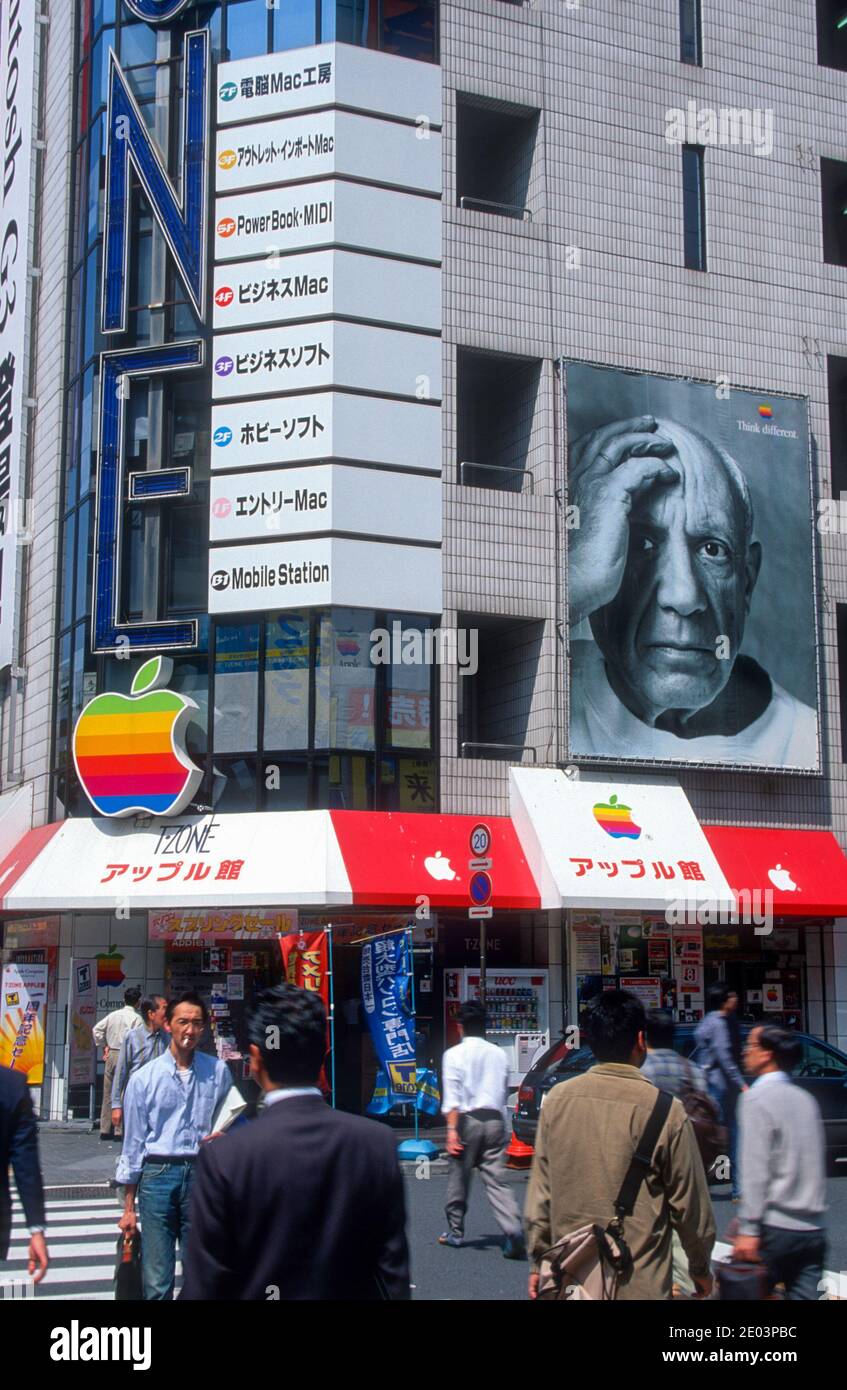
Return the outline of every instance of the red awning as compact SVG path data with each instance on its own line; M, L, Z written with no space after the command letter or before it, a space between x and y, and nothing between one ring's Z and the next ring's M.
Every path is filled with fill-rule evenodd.
M473 816L334 811L330 813L356 904L401 906L412 910L418 897L427 896L433 908L467 910L470 900L468 892L471 831L481 820ZM506 817L483 817L492 837L490 850L492 891L490 902L494 909L539 909L540 894L520 846L512 821Z
M847 916L847 859L834 835L827 831L753 828L703 825L703 829L718 862L735 894L772 891L774 916L804 916L827 917Z

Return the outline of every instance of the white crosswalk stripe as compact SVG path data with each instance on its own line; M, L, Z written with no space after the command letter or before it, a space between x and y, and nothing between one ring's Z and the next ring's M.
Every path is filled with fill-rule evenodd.
M122 1205L115 1196L52 1200L47 1193L47 1239L50 1262L46 1278L34 1288L34 1298L53 1300L114 1300L114 1273L118 1232L117 1226ZM26 1296L33 1290L26 1271L29 1236L20 1201L13 1200L12 1229L8 1260L0 1266L0 1302L11 1296L20 1296L24 1279ZM177 1292L181 1282L181 1265L177 1259Z

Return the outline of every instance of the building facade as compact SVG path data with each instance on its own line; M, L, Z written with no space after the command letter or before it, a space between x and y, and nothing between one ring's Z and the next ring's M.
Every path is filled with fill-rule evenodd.
M847 454L845 293L847 160L837 118L847 64L837 9L823 0L783 8L756 39L757 5L741 0L729 18L708 0L518 4L503 0L216 0L36 0L33 9L3 0L8 71L25 36L32 52L32 89L18 92L17 121L30 146L22 389L3 552L2 790L7 808L4 960L51 964L44 1111L60 1117L73 1105L64 1055L72 961L99 959L98 1009L121 1002L116 979L161 990L215 971L171 949L155 913L263 908L337 930L336 1014L347 1048L356 1048L357 941L368 932L415 921L428 1056L445 1041L450 1006L479 962L479 932L468 912L457 869L416 872L382 895L378 857L361 887L353 882L364 852L343 815L438 818L420 862L447 858L448 818L513 819L493 863L487 966L500 976L502 1034L556 1034L612 976L696 1019L711 979L730 979L753 1017L768 1013L847 1047L847 906L828 834L847 845L844 701L847 595L841 502ZM100 834L151 836L149 818L130 817L140 767L115 766L92 791L77 722L95 696L129 697L143 663L168 658L167 689L196 706L183 748L197 774L177 811L185 824L242 828L246 818L330 812L347 886L241 889L227 878L201 900L173 885L145 899L142 854L107 853L89 891L15 858L23 833L84 819ZM707 525L648 514L617 592L637 581L646 597L598 625L602 601L578 602L583 569L591 580L608 540L585 480L652 456L645 438L614 454L627 431L672 434L686 498L702 494ZM660 901L699 892L713 854L719 888L770 893L771 933L708 912L689 946L657 948ZM640 642L659 650L656 682L691 687L709 649L721 725L682 727L637 705L646 659ZM638 813L639 794L693 817L702 850L675 854L647 827L639 847L603 828L598 806ZM582 853L568 791L588 785L610 855ZM355 1107L371 1081L357 1051L344 1096ZM255 984L274 976L271 947L256 947ZM637 513L650 487L643 477L626 496ZM779 841L775 832L821 832L822 840ZM543 978L543 1008L519 993ZM538 817L565 833L555 852ZM603 887L630 872L632 892ZM552 775L524 784L513 769ZM519 887L528 865L538 892Z

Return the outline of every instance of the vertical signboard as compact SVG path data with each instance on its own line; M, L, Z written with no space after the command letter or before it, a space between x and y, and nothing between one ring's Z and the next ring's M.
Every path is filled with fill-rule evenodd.
M344 44L324 44L220 65L217 94L213 387L213 469L220 474L278 466L272 475L251 472L249 484L217 478L212 502L209 613L335 605L432 613L441 611L440 399L441 395L441 83L437 67ZM309 463L333 464L305 488L297 483ZM282 539L289 535L314 537L303 543Z
M68 1086L94 1085L96 1073L96 1048L93 1037L93 1029L96 1019L97 1004L96 991L96 960L75 958L71 964L71 989L68 1022Z
M22 454L24 433L23 416L27 373L26 338L28 287L28 264L31 224L32 137L36 22L34 2L16 3L6 0L0 6L0 90L3 102L0 233L0 670L13 661L17 584L17 536L21 528L19 524Z

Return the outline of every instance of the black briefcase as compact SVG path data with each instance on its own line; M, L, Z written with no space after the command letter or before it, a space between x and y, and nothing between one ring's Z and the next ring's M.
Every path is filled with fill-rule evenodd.
M143 1290L141 1260L141 1233L137 1230L133 1233L119 1235L117 1243L115 1274L115 1301L143 1301Z
M760 1262L749 1262L732 1259L726 1262L720 1262L715 1265L720 1301L763 1301L770 1297L766 1265Z

